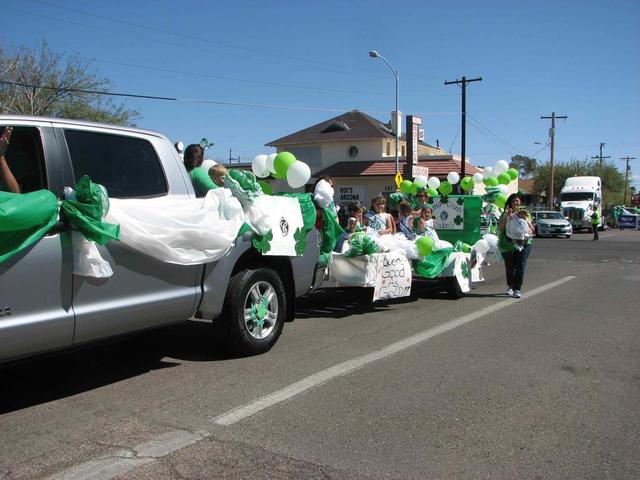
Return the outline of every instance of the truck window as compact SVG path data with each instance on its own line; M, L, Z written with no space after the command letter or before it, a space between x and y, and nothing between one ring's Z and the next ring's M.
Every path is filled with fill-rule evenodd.
M594 193L590 192L567 192L561 194L561 201L590 201L594 199Z
M105 186L111 198L125 198L148 197L164 195L168 192L167 183L158 157L152 145L146 140L138 138L117 135L74 130L65 130L65 136L71 158L76 181L83 175L88 175L94 182Z
M40 133L37 128L31 127L23 127L15 126L12 134L10 143L4 155L8 165L20 188L20 193L26 193L47 188L42 141ZM0 181L0 190L7 191L7 186ZM1 132L5 125L0 125Z

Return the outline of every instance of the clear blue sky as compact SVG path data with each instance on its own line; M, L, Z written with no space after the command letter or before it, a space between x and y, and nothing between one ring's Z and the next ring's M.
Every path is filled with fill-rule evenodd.
M173 140L199 141L203 136L216 143L208 157L226 159L230 148L245 161L269 150L263 144L351 109L359 109L387 121L395 103L394 77L383 61L369 58L368 51L376 48L400 71L400 110L423 115L426 141L459 154L460 88L443 85L444 81L482 76L484 81L468 85L467 154L476 165L489 165L518 153L546 161L550 152L532 143L547 141L550 121L539 118L552 112L570 117L557 123L556 158L560 161L597 155L600 141L607 143L604 151L623 172L622 156L640 157L640 1L466 1L454 2L322 1L203 1L128 0L0 0L3 21L0 42L9 52L16 45L34 46L44 39L55 53L80 55L92 60L96 73L113 81L112 91L205 100L298 107L307 109L265 108L181 102L117 100L142 113L137 125L163 132ZM635 186L640 187L640 159L632 162Z

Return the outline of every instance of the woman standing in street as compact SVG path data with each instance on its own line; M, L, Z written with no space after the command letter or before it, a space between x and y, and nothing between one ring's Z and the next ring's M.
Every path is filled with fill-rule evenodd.
M527 240L522 249L517 249L513 241L506 234L506 225L509 215L517 213L522 203L520 196L516 193L509 195L505 207L505 209L500 218L499 223L498 247L500 252L503 257L506 271L507 294L516 298L522 298L521 291L527 260L531 250L532 239ZM529 221L530 235L533 236L533 228Z

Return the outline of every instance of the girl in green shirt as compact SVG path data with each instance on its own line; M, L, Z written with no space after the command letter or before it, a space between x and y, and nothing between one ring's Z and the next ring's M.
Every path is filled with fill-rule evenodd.
M197 144L191 144L185 149L184 156L184 164L190 177L195 190L198 197L202 197L206 195L207 191L217 188L217 186L212 180L208 173L201 166L204 159L204 150L202 146Z

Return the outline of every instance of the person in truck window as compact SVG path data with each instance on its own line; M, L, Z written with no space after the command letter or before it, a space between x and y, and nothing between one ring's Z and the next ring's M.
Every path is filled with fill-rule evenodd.
M183 162L188 172L197 195L199 197L206 195L207 191L213 189L217 188L217 186L205 170L201 166L204 159L204 151L203 147L197 144L191 144L185 149Z
M12 127L5 127L0 135L0 190L7 190L13 193L20 193L20 188L16 180L9 167L4 155L9 145L12 131Z

